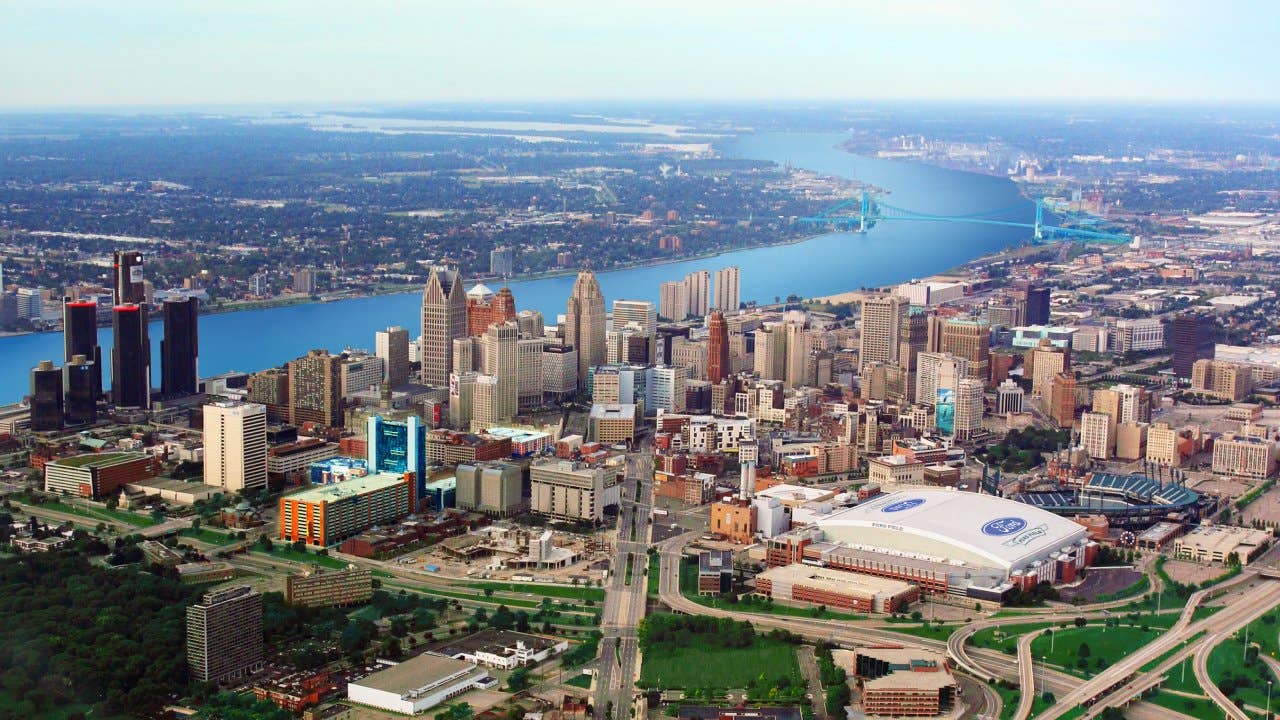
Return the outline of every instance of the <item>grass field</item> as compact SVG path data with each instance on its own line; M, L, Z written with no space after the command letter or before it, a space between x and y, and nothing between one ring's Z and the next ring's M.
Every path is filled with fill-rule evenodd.
M186 528L179 531L179 536L192 538L207 543L221 545L232 543L236 541L235 537L227 533L216 531L206 528L193 529L191 528Z
M305 551L299 552L286 545L276 543L269 552L262 550L260 546L254 546L253 552L268 555L279 559L302 563L308 563L331 569L342 569L347 567L347 563L335 558Z
M1161 632L1154 628L1146 630L1126 626L1106 628L1102 625L1088 625L1082 628L1071 627L1054 631L1057 637L1051 638L1045 634L1032 641L1032 655L1038 659L1045 658L1051 664L1070 669L1077 669L1082 645L1088 647L1086 660L1088 668L1092 671L1098 670L1097 662L1101 660L1110 664L1144 646L1160 636Z
M897 633L935 640L945 640L960 626L953 624L940 626L927 624L915 625L892 624L881 629Z
M582 674L578 674L563 682L563 684L586 689L590 687L592 680L591 675Z
M606 592L601 588L596 588L510 582L480 582L470 585L481 590L492 590L496 592L529 593L533 595L578 600L591 600L595 602L603 602Z
M758 637L754 645L748 648L722 649L692 647L645 654L639 685L645 688L744 688L763 673L769 677L778 677L800 672L794 646Z
M1190 698L1163 690L1146 698L1147 701L1180 713L1203 720L1218 720L1222 715L1222 711L1211 701L1207 697L1199 698Z
M109 524L116 524L123 523L135 527L149 527L155 524L149 517L126 511L64 503L59 501L52 501L31 506L74 515L91 520L105 522Z

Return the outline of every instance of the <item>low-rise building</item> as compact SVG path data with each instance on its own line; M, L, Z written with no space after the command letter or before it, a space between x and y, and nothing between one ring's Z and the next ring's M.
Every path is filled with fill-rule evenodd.
M273 479L291 481L310 476L310 468L313 463L321 462L337 456L339 449L338 445L318 438L304 438L295 442L283 444L268 449L267 468L269 477Z
M367 568L351 566L343 570L323 571L317 568L299 574L291 575L286 578L285 600L289 603L309 607L342 607L368 602L372 596L373 586L371 571Z
M175 570L181 583L198 584L226 581L235 578L235 567L228 563L218 561L214 562L204 562L182 563L175 566Z
M906 455L895 455L868 458L868 482L884 485L889 484L907 484L918 485L924 483L924 474L925 462L914 462Z
M126 484L155 477L159 471L159 460L151 455L135 452L114 452L110 453L93 453L58 459L44 464L44 488L46 492L96 499L114 495Z
M348 684L347 697L353 702L399 714L411 716L422 713L479 686L480 682L488 678L488 674L473 663L430 653L426 653L372 674Z
M292 542L301 541L317 546L331 545L375 525L394 522L409 515L417 506L415 474L374 473L367 476L332 484L312 486L305 490L282 497L279 502L279 539Z
M1174 545L1176 558L1202 562L1213 562L1246 564L1268 547L1272 536L1269 531L1231 526L1203 525L1193 529L1175 540Z
M449 643L439 651L442 655L488 667L510 670L520 667L537 665L567 650L569 643L565 640L518 632L489 628Z
M531 512L559 519L595 521L603 520L605 507L618 504L620 500L616 474L610 469L598 466L592 467L579 462L548 458L535 461L530 467Z
M636 434L637 404L605 404L597 403L592 406L589 417L589 435L592 440L607 445L622 443L629 443L634 440Z
M426 458L428 463L447 465L455 465L461 463L473 463L479 461L508 459L512 454L512 439L483 433L462 433L441 429L429 431L426 441Z
M777 601L803 602L859 612L897 613L919 599L919 588L902 581L801 564L773 567L755 577L756 591Z
M862 684L863 712L870 716L911 717L933 717L953 709L959 693L958 684L948 668L945 656L930 651L897 647L863 647L853 651L837 650L833 652L834 662Z
M1277 457L1276 444L1268 438L1246 434L1226 433L1214 441L1212 460L1212 472L1233 475L1249 478L1262 479L1271 476L1276 468Z
M698 555L698 580L697 587L699 595L718 594L727 592L731 589L733 572L733 555L731 551L724 550L701 551Z

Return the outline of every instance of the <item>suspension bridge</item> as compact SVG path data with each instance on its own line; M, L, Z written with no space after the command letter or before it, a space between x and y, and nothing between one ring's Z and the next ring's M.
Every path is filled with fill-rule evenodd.
M1113 243L1129 243L1132 237L1122 234L1047 224L1044 219L1044 198L1036 199L1034 223L1005 220L1011 212L1024 211L1025 206L1020 205L962 215L949 215L924 213L902 208L878 200L865 190L859 197L843 201L814 216L798 218L799 222L820 225L828 225L844 231L865 232L876 223L883 221L910 221L964 223L1030 229L1035 240L1058 238L1092 240Z

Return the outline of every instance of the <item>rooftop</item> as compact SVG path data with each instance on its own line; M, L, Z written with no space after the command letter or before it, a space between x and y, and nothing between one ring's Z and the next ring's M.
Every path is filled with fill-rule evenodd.
M756 576L769 580L775 585L782 584L801 584L807 587L838 593L853 593L865 595L895 595L909 591L912 586L906 582L856 573L800 564L794 564L772 568Z
M360 495L404 483L404 474L382 472L360 477L356 477L340 482L323 485L316 485L295 493L286 495L284 499L311 502L334 502L355 495Z
M116 452L114 453L93 453L58 459L49 464L78 468L92 467L99 468L144 459L148 457L145 453L129 452Z
M438 651L442 654L452 656L459 654L473 654L477 652L483 652L499 655L509 654L508 650L521 645L525 648L537 651L545 650L554 647L557 641L544 637L527 633L489 628L455 640L451 640Z
M372 674L352 684L401 695L407 695L427 688L453 676L461 676L470 671L479 674L483 673L474 664L429 652L418 656Z

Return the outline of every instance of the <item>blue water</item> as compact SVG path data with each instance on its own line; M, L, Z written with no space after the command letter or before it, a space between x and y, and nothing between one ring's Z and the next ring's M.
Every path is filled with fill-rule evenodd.
M926 276L1027 238L1029 231L994 226L885 220L863 235L838 233L820 236L800 243L737 251L711 258L601 273L599 279L608 301L622 298L657 300L659 284L699 268L714 270L734 264L741 268L742 300L768 301L791 294L813 297ZM205 376L233 370L252 371L281 364L314 348L372 347L375 331L396 324L418 336L420 293L413 293L205 316L200 319L200 373ZM774 133L743 136L725 145L727 155L789 163L797 167L862 180L889 191L886 202L922 213L967 214L1014 206L1018 209L1001 218L1029 223L1034 217L1034 206L1022 198L1012 181L913 163L858 157L837 149L841 135ZM0 403L17 401L28 392L28 370L44 358L61 363L62 339L58 332L0 338ZM540 309L550 323L563 312L573 276L510 282L519 309ZM156 322L151 329L153 348L153 381L158 383L160 370L159 347L163 328ZM103 327L98 334L105 362L111 345L111 330Z

